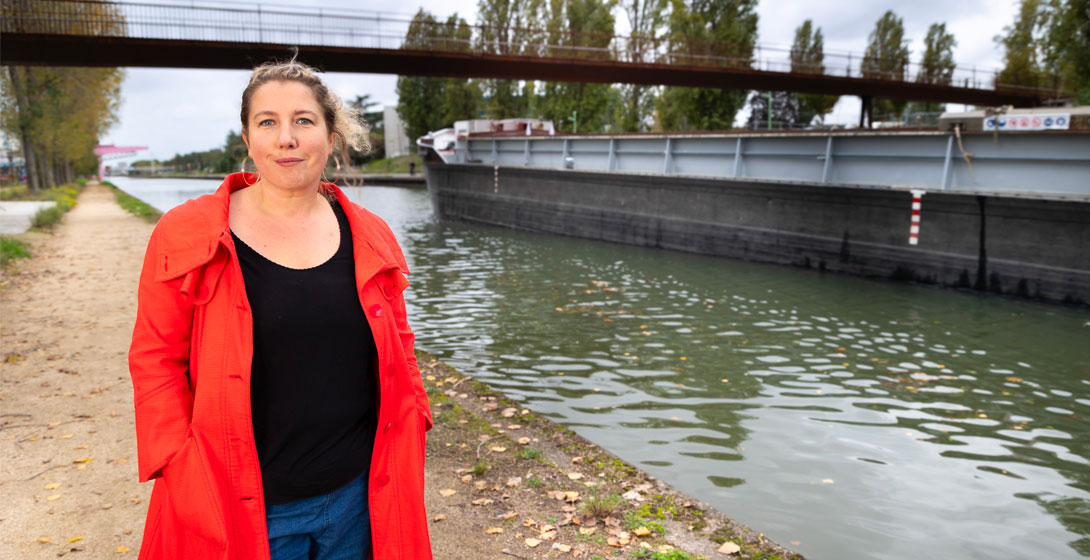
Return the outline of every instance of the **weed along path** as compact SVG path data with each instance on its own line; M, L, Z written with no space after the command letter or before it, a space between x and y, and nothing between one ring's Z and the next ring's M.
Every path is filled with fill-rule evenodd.
M121 210L110 188L90 184L54 235L35 240L32 259L22 261L0 281L0 558L136 558L151 486L138 483L132 395L126 356L135 313L137 280L147 240L154 226ZM611 557L684 560L702 555L711 558L801 559L692 498L685 496L564 429L421 353L420 363L436 421L427 441L426 496L433 550L437 559L580 558Z

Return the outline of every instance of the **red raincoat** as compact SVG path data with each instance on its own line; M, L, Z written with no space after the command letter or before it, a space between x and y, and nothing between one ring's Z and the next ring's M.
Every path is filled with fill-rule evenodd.
M139 283L139 308L128 361L134 386L140 481L155 479L140 554L141 559L201 559L246 560L269 558L261 476L252 429L250 382L252 351L252 318L228 222L229 194L255 178L238 173L229 175L215 193L187 202L162 216L150 239ZM393 234L382 220L349 200L340 190L330 184L346 213L352 234L357 290L377 347L379 395L378 422L368 486L374 559L431 559L423 497L424 433L433 423L413 350L414 338L407 321L402 291L407 287L405 260Z

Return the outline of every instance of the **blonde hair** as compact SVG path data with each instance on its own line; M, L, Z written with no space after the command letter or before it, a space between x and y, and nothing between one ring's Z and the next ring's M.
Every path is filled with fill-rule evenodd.
M240 115L243 135L248 133L248 120L250 115L252 95L257 88L269 82L297 82L310 87L322 111L327 128L334 136L334 150L344 151L346 147L365 152L370 150L367 127L362 121L360 111L343 104L339 97L330 90L319 77L316 69L293 59L285 62L271 61L254 68L247 86L243 91Z

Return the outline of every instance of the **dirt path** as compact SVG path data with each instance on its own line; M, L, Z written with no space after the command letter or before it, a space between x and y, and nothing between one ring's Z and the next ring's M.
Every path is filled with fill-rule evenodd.
M54 236L34 237L34 258L17 263L19 270L0 279L0 558L136 558L151 485L138 484L132 395L126 356L135 314L137 279L151 225L122 211L109 188L89 185ZM421 354L421 367L437 423L427 439L426 498L433 551L437 560L631 556L638 551L660 558L694 558L669 551L674 546L712 558L800 558L695 500L677 492L563 428ZM731 556L716 550L728 539L742 546Z
M135 314L137 275L152 226L121 210L109 188L89 185L55 234L34 244L34 258L16 263L19 272L5 277L6 286L0 292L0 462L0 558L55 558L60 554L94 558L136 556L151 485L138 485L131 384L127 372L126 353Z

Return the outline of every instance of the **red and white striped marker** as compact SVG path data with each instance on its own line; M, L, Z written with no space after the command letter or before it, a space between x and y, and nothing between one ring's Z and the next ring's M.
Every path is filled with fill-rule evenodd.
M910 231L909 238L909 245L918 245L918 240L920 225L921 199L926 191L920 190L911 190L912 197L912 210Z

